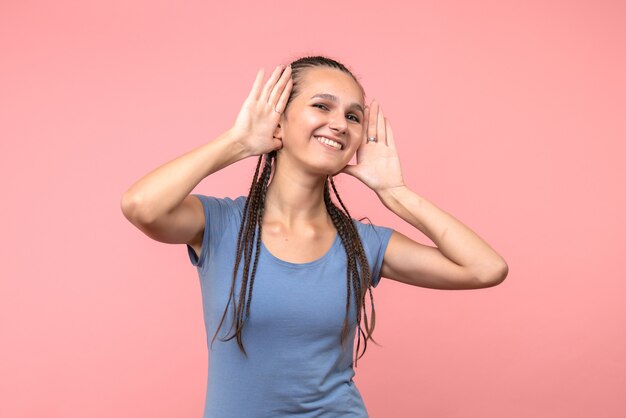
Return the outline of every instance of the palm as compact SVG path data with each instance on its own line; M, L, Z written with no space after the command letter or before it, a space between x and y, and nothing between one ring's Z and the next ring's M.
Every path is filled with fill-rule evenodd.
M365 144L360 146L356 153L357 163L353 168L351 174L358 178L369 187L374 190L380 190L392 187L398 186L402 179L402 176L398 154L387 146L380 146L383 144Z
M257 74L254 84L237 117L231 131L241 142L251 155L261 155L282 147L282 140L272 137L280 120L280 116L284 110L293 85L291 77L291 70L289 66L282 71L282 66L278 66L263 86L264 70L260 69Z
M247 133L249 144L262 144L267 143L269 138L271 138L280 118L280 114L276 112L268 106L248 98L244 103L237 117L232 129L236 132L242 134Z
M357 178L373 190L377 192L404 185L400 162L390 124L383 116L382 111L377 103L370 112L371 107L366 110L365 118L366 126L361 144L356 152L357 164L345 166L342 172L352 175ZM377 138L377 142L366 142L368 136Z

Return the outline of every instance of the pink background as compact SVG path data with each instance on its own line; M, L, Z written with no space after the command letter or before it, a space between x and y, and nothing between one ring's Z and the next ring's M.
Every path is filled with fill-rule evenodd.
M467 224L507 259L511 273L502 285L484 290L446 291L412 287L383 278L375 293L379 347L371 344L356 370L356 381L372 417L551 417L624 417L626 413L626 325L624 261L625 240L626 5L618 1L555 1L409 2L396 1L240 2L109 1L3 2L0 8L0 171L1 190L0 417L200 417L203 409L207 361L199 282L184 245L169 245L150 240L125 219L120 209L121 194L146 172L210 140L231 126L260 66L269 69L303 55L324 54L346 63L362 81L369 98L378 98L394 128L406 179L412 189ZM383 207L371 190L344 174L336 182L354 217L369 216L374 223L390 226L425 244L432 241ZM246 194L256 160L248 159L205 179L194 191L217 196Z

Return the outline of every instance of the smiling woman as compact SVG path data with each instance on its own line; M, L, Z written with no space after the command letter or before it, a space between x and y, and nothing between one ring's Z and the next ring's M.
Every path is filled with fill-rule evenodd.
M346 264L347 294L355 293L356 316L360 331L368 339L360 327L361 312L364 308L364 297L370 283L354 271L359 262L364 276L369 275L369 270L358 234L349 214L338 195L331 176L345 167L362 141L363 127L355 113L362 115L364 91L355 78L341 63L321 57L310 57L295 61L290 66L293 87L284 111L272 136L281 140L281 147L268 153L265 158L265 167L258 180L256 173L251 188L239 238L240 250L253 243L257 228L264 241L291 258L300 241L303 247L297 251L306 254L308 247L316 245L315 235L325 236L334 235L336 230L348 252L348 259L355 262ZM250 313L250 302L245 305L245 316L242 312L246 298L240 296L240 303L237 308L237 341L245 354L241 338L244 320ZM341 341L345 344L350 328L348 323L350 299L346 299L346 315L341 330ZM312 242L305 241L297 229L300 222L313 238ZM330 184L343 208L342 212L330 199ZM253 270L249 280L251 290L254 283L255 275ZM295 201L308 202L297 207L289 208ZM294 176L298 176L299 185L296 189L292 183ZM246 294L245 280L240 295ZM284 248L284 243L290 241L289 248ZM239 260L234 260L236 273ZM316 200L310 198L311 194L319 196ZM261 234L264 226L268 227L266 233ZM259 157L257 171L262 161ZM254 259L258 260L258 248ZM250 268L244 264L244 271ZM218 330L225 316L224 312ZM288 230L293 223L293 231ZM286 240L290 234L295 236ZM320 152L320 143L324 151ZM252 291L247 298L252 298ZM371 328L366 324L365 329Z
M288 160L302 169L308 170L311 175L324 176L332 176L338 173L350 160L360 145L363 131L364 103L364 92L362 87L350 72L342 64L331 65L325 64L311 65L315 58L310 58L291 63L294 85L286 109L279 122L274 136L282 140L282 148L277 151L277 168ZM324 149L340 150L340 153L320 153L314 139L325 145Z
M358 359L363 355L375 329L374 289L383 277L417 286L451 289L490 287L501 282L507 274L506 262L469 228L408 188L404 182L391 126L376 103L366 107L363 87L347 68L333 59L318 56L300 58L287 67L277 66L266 82L261 68L233 126L216 139L165 164L138 181L122 197L124 215L149 237L164 242L186 244L190 261L196 267L200 279L207 337L212 336L209 348L209 370L204 417L369 416L353 378ZM352 218L335 187L333 177L341 173L354 176L373 190L386 207L432 239L438 247L424 246L387 227L368 224ZM254 155L259 157L248 195L221 198L190 193L202 179L235 162ZM229 324L228 331L214 344L223 326ZM357 165L347 165L356 153ZM371 306L370 316L365 306L368 298Z

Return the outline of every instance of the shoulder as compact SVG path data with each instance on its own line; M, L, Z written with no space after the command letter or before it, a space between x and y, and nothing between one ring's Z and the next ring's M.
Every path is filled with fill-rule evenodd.
M217 204L236 207L237 206L242 206L246 204L247 197L243 195L234 198L228 197L220 197L195 193L191 194L204 203Z
M353 218L352 220L362 241L370 243L375 243L382 244L388 241L394 229L387 227L383 226L374 224L370 222L365 222Z
M376 256L376 257L384 255L387 246L394 231L392 228L375 224L370 222L363 222L354 218L352 219L362 244L366 252L371 256Z
M213 216L233 214L242 214L245 206L247 198L246 196L239 196L234 198L228 197L219 197L200 194L191 194L200 200L205 210L205 214L213 215Z
M371 268L372 280L372 284L375 288L380 281L381 276L380 273L387 247L393 232L392 228L374 224L370 222L366 223L356 219L352 219L360 238L362 245Z
M192 243L188 243L188 252L191 263L195 266L202 269L213 257L215 250L226 237L236 237L246 200L246 196L241 196L234 198L209 196L201 194L191 194L201 202L204 216L204 226L202 230L202 241Z
M201 194L192 194L202 202L204 215L205 227L211 234L214 240L218 236L232 229L237 229L242 219L243 213L247 198L246 196L241 196L234 198L209 196Z

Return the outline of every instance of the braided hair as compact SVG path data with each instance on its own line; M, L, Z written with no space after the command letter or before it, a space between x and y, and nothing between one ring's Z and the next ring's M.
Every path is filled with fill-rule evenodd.
M323 195L325 206L343 244L347 258L346 281L347 290L346 305L346 312L340 337L341 347L345 348L350 329L349 322L349 312L354 291L356 302L356 322L358 327L357 356L355 362L355 368L359 358L365 354L368 338L377 344L372 335L375 325L375 312L372 291L372 282L371 273L364 249L356 228L348 211L338 193L332 176L327 176L324 186ZM228 341L236 337L239 348L247 356L242 340L242 330L249 315L256 270L260 252L262 228L266 194L273 166L275 166L277 151L275 150L259 157L249 192L245 204L238 235L236 255L229 298L221 319L211 343L214 341L225 319L230 303L234 298L237 273L242 256L244 260L242 279L238 303L233 303L233 319L231 330L236 325L235 334L221 341ZM319 56L301 58L291 63L293 84L292 92L287 102L287 106L299 92L297 86L304 69L322 66L338 69L350 75L364 91L352 73L342 64L330 58ZM371 323L369 326L365 303L365 293L369 289L371 309ZM331 199L330 187L341 205L341 210ZM362 334L364 342L363 352L358 356ZM250 268L253 249L255 254L253 266ZM264 167L259 177L259 170L264 159ZM362 313L366 332L361 327Z

